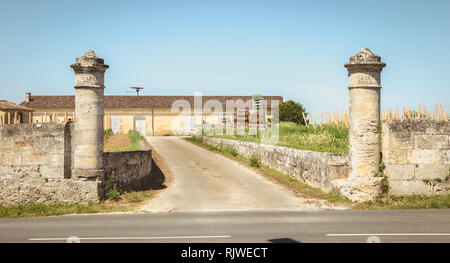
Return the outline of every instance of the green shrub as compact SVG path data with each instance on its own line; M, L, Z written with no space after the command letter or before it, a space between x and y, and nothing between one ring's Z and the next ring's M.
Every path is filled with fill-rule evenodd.
M288 101L281 103L279 107L279 120L282 121L293 122L299 124L305 125L306 124L304 119L303 116L304 113L306 118L307 114L302 104L295 102L291 100L288 100Z
M106 195L106 196L108 199L116 201L120 199L120 194L118 190L117 189L116 185L114 185L113 188L109 189Z
M259 160L258 156L254 155L252 155L249 160L249 165L252 167L260 168L261 166L260 160Z
M134 130L130 130L128 134L129 140L130 138L131 145L128 151L137 151L141 150L140 143L141 140L145 140L145 138L138 133L138 132Z
M112 130L113 129L107 129L105 130L104 131L104 141L106 141L114 134Z
M227 147L223 148L223 152L227 153L233 156L234 157L235 157L239 154L238 153L234 148L230 146L225 146Z

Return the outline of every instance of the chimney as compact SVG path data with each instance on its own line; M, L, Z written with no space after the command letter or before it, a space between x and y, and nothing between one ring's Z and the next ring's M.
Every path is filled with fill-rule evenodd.
M29 93L26 93L25 100L26 103L29 103L31 100L31 93L27 92Z

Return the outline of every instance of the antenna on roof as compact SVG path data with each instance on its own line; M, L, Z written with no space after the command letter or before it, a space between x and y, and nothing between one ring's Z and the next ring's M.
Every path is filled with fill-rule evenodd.
M136 92L137 96L139 96L140 89L141 90L145 88L141 87L129 87L130 89L134 89ZM126 91L127 93L130 91Z

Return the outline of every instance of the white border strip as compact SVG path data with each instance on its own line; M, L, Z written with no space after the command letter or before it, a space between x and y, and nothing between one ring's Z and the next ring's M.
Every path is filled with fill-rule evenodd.
M91 237L79 238L79 240L148 240L167 239L205 239L226 238L231 238L231 236L229 235L222 235L220 236L183 236L161 237ZM31 238L27 240L31 241L65 241L69 238L68 237L64 238Z
M327 234L325 235L331 237L348 236L450 236L450 233L374 233L360 234L356 233L354 234Z

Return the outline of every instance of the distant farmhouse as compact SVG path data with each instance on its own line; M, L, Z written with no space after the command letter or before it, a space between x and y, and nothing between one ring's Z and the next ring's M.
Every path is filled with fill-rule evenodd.
M0 100L0 124L7 124L26 123L31 122L31 113L33 109L4 100Z
M249 111L258 110L258 119L259 123L265 123L272 118L271 106L272 100L276 100L280 103L284 101L282 96L268 96L254 95L252 96L202 96L202 117L194 116L194 96L104 96L104 110L105 114L104 125L105 129L112 129L114 133L126 133L130 130L136 130L144 136L191 135L198 126L213 127L220 124L224 124L228 121L236 124L240 117L247 125L249 121ZM25 101L15 106L23 107L19 114L21 123L35 122L61 122L74 120L75 96L36 96L26 93ZM190 106L190 111L186 114L170 111L175 101L186 100ZM246 103L245 109L227 108L227 101L240 101ZM222 107L222 113L220 109L205 110L205 104L209 109L211 105L206 103L213 100Z

